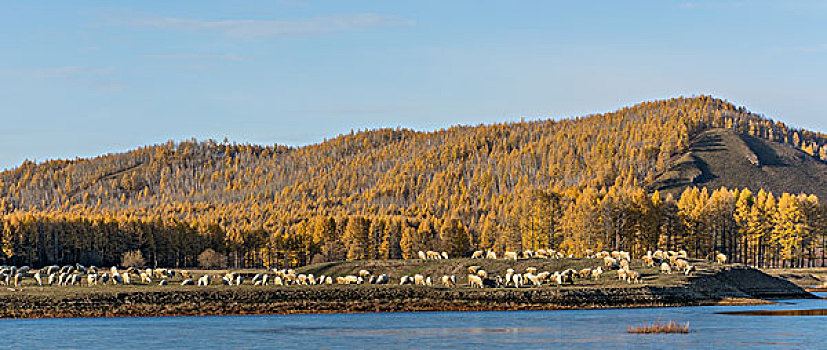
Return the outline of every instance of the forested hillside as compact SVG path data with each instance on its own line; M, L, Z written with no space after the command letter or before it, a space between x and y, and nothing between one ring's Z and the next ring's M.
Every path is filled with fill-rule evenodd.
M684 177L680 166L700 136L713 129L790 148L804 163L817 168L827 161L827 136L769 120L719 99L703 96L642 103L611 113L569 119L454 127L427 133L395 128L355 132L301 148L190 141L164 144L89 159L57 160L37 164L30 162L0 174L0 211L3 215L3 258L8 262L39 265L80 261L89 264L117 264L125 251L141 250L151 264L170 266L194 265L198 254L209 247L230 256L232 265L294 265L323 260L408 257L422 249L439 249L458 255L483 247L499 251L550 248L579 256L587 249L627 249L637 254L656 247L685 248L700 256L719 249L746 263L823 264L825 209L811 193L825 193L822 187L800 196L799 189L780 184L757 187L754 183L734 184L738 190L693 188L707 179L697 176ZM811 174L823 181L827 174Z

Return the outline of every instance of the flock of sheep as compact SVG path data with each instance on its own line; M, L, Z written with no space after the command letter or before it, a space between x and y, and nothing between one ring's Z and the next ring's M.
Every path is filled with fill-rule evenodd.
M252 275L232 272L221 275L204 274L197 278L185 270L160 269L116 268L102 269L92 266L87 268L79 264L62 266L49 266L39 269L33 269L27 266L20 267L10 266L0 267L0 283L9 286L21 286L25 279L31 279L34 285L43 286L110 285L151 284L166 285L180 275L182 285L206 286L213 284L236 286L245 284L245 278L254 286L274 285L278 286L299 285L368 284L383 285L392 283L388 274L375 274L362 268L357 274L339 277L298 273L293 269L274 269ZM539 271L533 266L519 272L511 268L507 269L504 275L491 275L480 265L467 266L467 286L474 288L539 287L546 285L573 285L576 280L599 279L604 272L615 270L619 279L631 284L642 283L641 274L630 268L631 258L629 251L604 251L598 252L586 251L587 258L602 260L603 265L579 270L567 269L560 271ZM640 258L644 266L659 267L662 274L670 274L676 271L689 275L696 271L695 266L690 265L686 251L649 251ZM457 287L456 275L444 275L437 279L420 274L399 276L399 285L443 286L449 288ZM505 252L502 257L507 260L530 259L560 259L568 257L560 252L540 249L536 251ZM421 260L436 260L449 259L446 252L421 251L417 253ZM476 251L471 254L471 259L498 259L494 251ZM721 264L726 263L727 257L717 252L714 259Z

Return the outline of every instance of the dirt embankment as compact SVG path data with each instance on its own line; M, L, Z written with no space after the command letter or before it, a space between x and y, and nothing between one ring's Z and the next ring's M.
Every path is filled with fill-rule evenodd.
M445 288L388 285L314 286L265 287L251 286L230 287L220 286L197 287L168 286L163 289L152 287L110 290L79 287L70 292L60 293L45 287L32 287L0 293L0 318L139 316L219 315L310 313L499 310L537 310L679 306L762 302L761 298L807 298L812 296L799 287L783 279L772 277L757 270L743 267L727 267L687 279L686 283L677 285L589 286L493 289Z

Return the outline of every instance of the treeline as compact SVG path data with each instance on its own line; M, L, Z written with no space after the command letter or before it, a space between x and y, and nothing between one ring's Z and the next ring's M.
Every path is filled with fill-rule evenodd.
M522 194L507 219L486 218L480 230L467 227L457 216L441 219L435 217L411 218L396 216L319 216L285 225L274 232L260 229L243 232L239 240L229 240L219 225L200 226L156 219L70 217L64 214L10 215L3 219L3 251L9 263L37 266L78 262L103 266L118 264L123 252L140 250L152 266L195 266L200 253L208 248L229 255L232 267L293 266L316 262L346 260L415 258L420 250L446 251L452 257L465 257L475 250L492 249L501 254L505 251L552 249L583 258L587 250L626 250L637 256L656 249L676 250L685 249L694 257L707 258L715 252L724 252L734 261L759 266L824 266L827 243L827 210L815 196L783 194L778 196L762 191L720 189L710 192L705 188L688 188L677 201L670 195L663 197L657 192L649 196L642 188L619 189L614 187L597 190L589 187L581 191L569 190L562 192L536 190Z
M0 173L0 212L4 226L3 249L6 261L48 262L76 259L111 264L122 249L141 249L153 264L179 266L193 265L199 250L211 248L229 255L234 265L290 263L378 254L397 257L410 253L405 246L435 248L467 241L470 247L495 246L500 249L547 244L576 253L588 245L644 247L656 244L653 230L602 221L594 228L590 202L580 200L582 193L593 193L593 203L640 204L650 195L647 186L668 167L672 157L686 150L693 136L709 128L726 128L772 141L788 143L815 158L827 159L827 136L791 128L716 98L704 96L648 102L609 113L569 119L454 127L426 133L397 128L355 132L305 147L239 145L216 141L167 143L89 159L57 160L41 163L25 162L20 167ZM342 248L349 226L352 232L369 232L370 239L359 233L360 249ZM711 245L693 238L689 243L705 248L736 249L734 244ZM329 234L316 234L321 221L326 222ZM217 232L224 236L223 241L201 238ZM618 222L634 221L621 214ZM99 227L115 233L101 235ZM773 248L760 254L769 258ZM107 244L109 236L121 238ZM392 242L383 241L386 231Z

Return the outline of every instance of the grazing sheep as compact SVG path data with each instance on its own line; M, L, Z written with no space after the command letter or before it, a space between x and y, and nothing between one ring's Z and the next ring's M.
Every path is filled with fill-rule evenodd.
M664 261L663 263L662 261L660 268L660 272L664 274L670 274L672 273L672 269L669 263Z
M388 284L389 282L389 276L385 274L382 274L377 276L374 282L374 284L381 285Z
M442 285L448 288L452 288L456 287L456 277L452 275L451 276L447 275L443 275L445 276L442 276L441 281Z
M444 251L440 253L441 258L445 260L448 260L449 258L447 252Z
M145 273L147 272L142 272L140 273L141 283L148 284L152 282L150 277Z
M684 274L688 276L692 274L692 273L696 271L696 267L693 265L691 266L689 266L685 269Z
M267 273L263 274L261 282L262 282L261 284L265 286L268 285L269 281L269 274L265 274Z
M542 286L542 282L538 276L534 274L530 273L527 273L522 276L536 287L540 287Z
M479 251L474 251L471 256L471 259L482 259L484 254L485 253L481 250L477 250Z
M254 284L259 283L259 285L262 278L262 274L261 273L257 273L252 279L251 282Z
M90 286L97 285L98 274L88 274L87 277L87 285Z
M600 276L603 272L602 267L598 266L597 268L592 270L591 272L591 276L594 280L598 280Z
M717 253L715 257L716 262L719 264L726 264L727 260L727 256L721 253Z
M159 282L159 286L164 286L168 285L168 281L165 279L164 279Z
M129 272L124 272L122 276L123 278L123 283L127 285L131 284L131 277Z
M118 273L118 271L117 266L111 266L110 271L113 274Z
M628 271L626 274L627 282L630 284L634 283L635 284L641 283L641 281L640 277L641 277L640 273L639 273L635 271Z
M468 273L471 274L476 274L481 268L481 266L478 266L474 265L476 266L471 266L467 267Z
M424 276L420 274L416 274L415 273L414 278L415 285L422 285L424 286L426 281Z
M358 275L364 279L365 278L369 278L367 277L371 276L371 272L363 269L358 272Z
M13 281L15 287L19 286L23 276L22 273L19 272L14 274Z
M489 250L486 254L486 259L496 260L497 259L497 255L496 252L492 251Z
M273 279L273 285L278 286L284 286L284 282L281 276L275 276ZM241 282L241 277L240 274L237 278L237 285L241 285L242 281Z
M646 265L651 267L655 266L654 259L650 256L647 255L642 257L642 262Z
M438 252L429 250L429 251L426 252L426 255L427 259L432 260L440 260L441 258L441 256Z
M427 277L426 277L425 281L425 285L427 286L431 286L433 285L432 280L430 276L429 276Z
M42 286L42 277L40 272L36 272L33 277L38 286Z
M183 286L190 285L195 285L195 283L193 280L189 279L186 279L181 282L182 287Z
M537 274L537 278L541 281L546 282L550 279L551 275L551 273L547 271L544 271Z
M550 257L548 251L544 249L540 249L535 253L535 257L541 259L549 259Z
M678 259L675 264L676 267L681 270L685 271L689 266L689 265L688 261L682 259Z
M297 277L297 284L300 285L306 285L308 284L308 280L306 275L304 274L299 274Z
M223 276L222 279L222 284L224 285L231 286L232 284L232 280L226 276Z
M50 273L48 279L48 285L50 285L50 286L54 284L56 280L57 274L53 272L54 273Z
M43 272L47 275L50 275L55 273L60 270L60 266L54 265L50 266L47 266L43 268Z
M354 284L362 284L363 282L363 278L361 277L356 276L352 275L348 275L348 276L343 277L340 283L341 284L349 284L347 285Z
M520 287L523 283L524 279L522 274L515 274L513 275L512 276L512 281L515 288L520 288Z
M484 288L483 282L482 278L476 275L468 275L468 281L469 287L473 287Z
M210 279L211 279L210 275L205 275L198 279L198 281L197 285L200 286L206 286L210 285Z
M313 274L308 274L307 277L307 281L309 285L314 285L318 284L318 282L316 278ZM372 275L371 277L373 277Z
M584 268L586 269L583 269L578 272L578 276L581 278L586 278L592 275L592 270L588 268Z
M518 256L517 252L510 251L506 251L504 254L504 259L509 260L518 260Z
M617 259L615 258L606 256L606 257L603 258L604 264L606 267L610 267L613 265L617 264Z
M420 260L427 260L427 257L424 251L418 251L418 253L417 253Z
M414 283L413 279L409 276L402 276L400 279L400 285L405 285L414 284Z
M488 278L488 274L486 270L479 269L476 274L483 279Z
M327 276L325 279L325 284L330 285L334 284L333 283L333 280L331 276Z
M617 269L617 275L619 280L626 280L627 278L627 270L623 269L619 269L618 271Z
M113 272L111 276L112 284L115 285L120 284L122 283L122 279L120 274L116 272Z
M630 264L629 260L621 259L618 264L622 269L626 269L628 270L630 266Z
M71 275L70 282L68 283L73 286L79 284L81 280L80 279L80 275L77 273L75 273Z
M109 275L106 273L102 273L100 277L101 283L103 285L107 285L109 281Z

